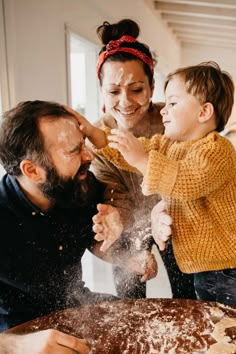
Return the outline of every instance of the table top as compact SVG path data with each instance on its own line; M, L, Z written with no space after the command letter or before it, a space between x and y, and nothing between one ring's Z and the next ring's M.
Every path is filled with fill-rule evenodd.
M91 347L90 353L97 354L123 354L178 353L221 353L236 353L236 308L217 303L194 300L176 299L142 299L136 300L129 299L110 302L104 302L92 305L88 305L56 312L20 325L9 330L7 332L22 334L50 328L53 328L78 337L87 339Z

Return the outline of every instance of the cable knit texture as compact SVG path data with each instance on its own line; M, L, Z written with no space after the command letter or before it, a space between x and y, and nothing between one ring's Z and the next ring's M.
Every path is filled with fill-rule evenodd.
M173 219L172 234L174 251L177 262L181 270L186 273L236 268L236 153L231 143L216 132L212 132L205 137L196 141L179 142L171 141L164 136L157 134L150 139L140 138L146 150L149 154L147 169L143 179L142 190L146 196L158 192L167 203L169 212ZM119 168L131 171L137 171L126 162L117 150L106 147L97 151L111 161ZM109 135L109 130L105 131Z

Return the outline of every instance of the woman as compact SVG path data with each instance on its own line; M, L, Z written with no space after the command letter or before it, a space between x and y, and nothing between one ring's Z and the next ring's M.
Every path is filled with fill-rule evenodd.
M160 111L164 104L158 103L153 104L151 100L154 88L153 74L154 70L153 60L148 46L136 40L139 34L139 27L133 20L125 19L113 24L105 23L97 28L97 33L104 45L100 52L97 68L97 72L104 101L104 114L96 124L99 127L106 126L110 128L122 127L132 132L136 137L144 136L149 138L157 132L162 133L163 129L162 119ZM150 249L154 242L150 232L150 214L153 207L160 199L156 196L144 197L141 190L142 177L137 174L120 170L105 159L97 155L95 160L92 164L92 170L98 179L104 182L106 186L105 193L105 202L111 204L119 209L125 228L126 229L113 252L121 252L123 248L129 249L132 254L144 248ZM195 298L192 276L181 273L175 261L170 242L167 248L161 255L168 273L174 298ZM145 283L141 283L138 276L126 273L117 266L114 270L114 276L118 297L142 298L146 296L146 288Z

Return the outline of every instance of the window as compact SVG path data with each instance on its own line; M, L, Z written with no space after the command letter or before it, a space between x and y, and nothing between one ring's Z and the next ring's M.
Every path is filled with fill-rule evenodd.
M96 74L96 65L98 54L98 49L96 45L86 40L75 33L67 25L66 29L67 41L67 53L68 75L68 104L74 109L83 115L92 122L98 119L101 111L101 103L98 80Z

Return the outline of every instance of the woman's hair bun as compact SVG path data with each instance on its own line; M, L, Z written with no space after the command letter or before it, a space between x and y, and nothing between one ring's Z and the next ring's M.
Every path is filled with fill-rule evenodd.
M140 30L138 24L134 21L130 19L123 19L116 23L112 24L106 21L104 21L102 25L100 25L97 29L97 34L99 38L100 38L103 45L105 45L111 41L112 40L116 40L120 38L124 35L129 35L135 38L137 38L139 34Z

